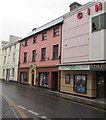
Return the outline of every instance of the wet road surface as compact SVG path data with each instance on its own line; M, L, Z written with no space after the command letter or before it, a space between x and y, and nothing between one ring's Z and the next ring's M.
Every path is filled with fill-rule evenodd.
M105 116L104 117L105 112L101 111L98 109L93 109L89 107L80 105L81 104L74 103L70 101L62 99L55 97L49 95L49 96L45 94L42 94L38 92L17 86L17 85L10 84L5 82L3 82L2 85L2 93L9 97L18 107L21 110L30 118L104 118ZM1 81L0 83L1 85Z

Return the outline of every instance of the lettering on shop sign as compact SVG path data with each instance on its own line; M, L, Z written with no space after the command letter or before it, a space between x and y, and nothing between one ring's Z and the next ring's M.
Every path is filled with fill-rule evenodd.
M96 64L94 65L90 65L90 70L99 70L103 71L106 70L106 64Z
M100 4L96 4L95 7L95 11L98 12L100 10L102 10L102 3L98 3ZM83 12L79 12L77 15L78 20L79 19L83 18ZM87 10L87 14L90 15L91 13L91 11L89 7Z

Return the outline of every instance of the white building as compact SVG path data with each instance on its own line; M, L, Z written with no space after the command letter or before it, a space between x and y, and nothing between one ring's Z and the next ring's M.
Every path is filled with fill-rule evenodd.
M3 47L2 50L2 79L8 81L17 81L18 71L19 55L20 43L18 42L20 39L19 37L11 36L10 35L9 43L8 45Z

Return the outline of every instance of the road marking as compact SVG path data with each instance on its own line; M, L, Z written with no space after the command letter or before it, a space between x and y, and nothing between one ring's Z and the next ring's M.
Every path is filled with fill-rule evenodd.
M23 118L26 120L28 120L28 117L19 109L17 105L15 105L15 104L9 97L2 93L0 93L5 99L6 100L8 101L10 105L14 107L16 110L22 117Z
M22 106L18 105L18 108L20 108L25 110L26 108Z
M35 115L39 115L39 114L31 110L26 110L29 112Z
M99 111L106 112L106 110L100 109L102 108L97 108L92 106L81 103L80 103L70 100L65 99L61 97L56 96L48 95L47 94L36 91L36 93L40 93L41 95L45 95L52 98L57 98L62 100L65 101L72 103L82 105L80 106L85 106L85 107L94 109Z
M48 117L42 116L40 117L42 118L46 118Z

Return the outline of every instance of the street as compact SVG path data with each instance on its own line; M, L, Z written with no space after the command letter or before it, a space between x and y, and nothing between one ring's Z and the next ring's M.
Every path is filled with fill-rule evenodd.
M78 103L70 102L72 101L62 99L55 97L49 95L49 96L45 94L42 94L38 92L17 86L9 83L3 82L0 81L0 84L2 84L2 93L3 95L8 97L18 108L19 109L29 118L48 118L104 118L104 113L106 112L101 111L98 109L94 109L88 106L84 106ZM4 105L2 105L2 111L9 113L9 112L8 108L6 111L6 104ZM2 115L3 119L5 116L3 116L5 114L2 114ZM4 101L4 98L7 98L5 97L4 96L2 101ZM11 115L10 116L11 118Z

